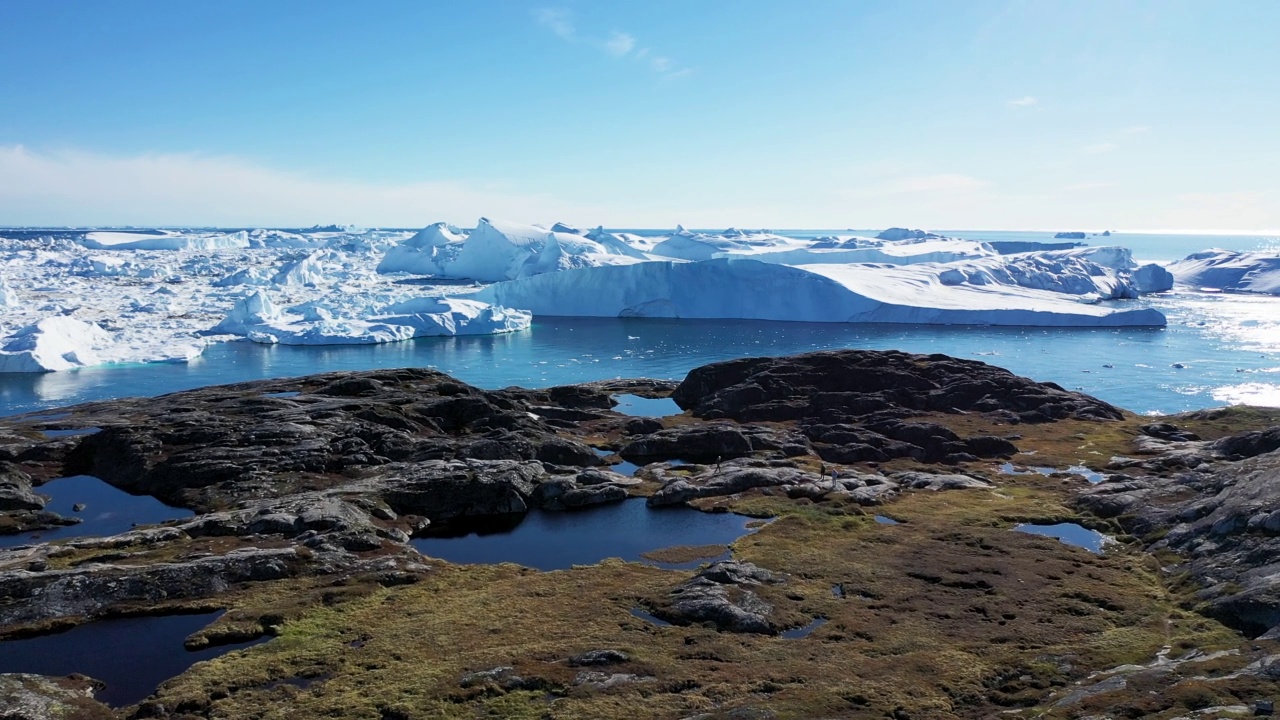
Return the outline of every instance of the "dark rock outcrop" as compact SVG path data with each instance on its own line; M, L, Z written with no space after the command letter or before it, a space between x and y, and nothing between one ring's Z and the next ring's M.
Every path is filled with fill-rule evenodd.
M1165 474L1112 475L1109 480L1083 492L1076 501L1077 507L1102 517L1119 519L1131 533L1146 540L1151 551L1172 550L1183 558L1175 567L1178 572L1185 571L1206 588L1199 593L1204 611L1229 625L1255 636L1280 626L1280 481L1280 427L1227 437L1212 443L1189 443L1190 447L1170 446L1166 453L1137 463L1127 472L1164 470Z
M1051 383L1038 383L992 365L940 355L918 355L892 351L847 350L819 352L780 358L752 358L715 363L694 369L671 395L679 405L701 419L730 418L744 422L812 419L824 423L898 419L926 412L968 412L1009 411L1021 422L1044 422L1067 418L1104 420L1123 418L1122 411L1093 397L1066 391Z

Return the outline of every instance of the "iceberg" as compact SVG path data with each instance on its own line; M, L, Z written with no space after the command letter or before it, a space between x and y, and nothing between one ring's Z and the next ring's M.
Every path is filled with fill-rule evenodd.
M59 371L114 362L121 362L139 359L145 362L185 362L199 355L203 349L203 343L173 343L140 347L123 343L113 335L98 325L67 316L55 316L42 319L24 327L0 341L0 373L26 373Z
M712 257L739 258L748 258L766 262L794 265L860 263L881 263L897 265L921 263L942 263L996 256L995 251L984 243L979 242L935 237L924 241L916 240L883 242L869 241L856 238L834 247L808 247L771 251L717 253Z
M1037 257L1052 262L1067 262L1083 260L1118 272L1120 276L1129 280L1137 294L1145 294L1169 291L1175 282L1173 276L1163 267L1155 263L1141 264L1134 260L1130 249L1116 246L1086 246L1082 245L1078 247L1010 254L1011 258Z
M943 236L918 229L911 229L899 227L885 229L877 235L876 239L882 240L897 241L911 239L943 239Z
M63 370L102 363L99 353L112 346L112 339L106 331L96 325L69 317L60 316L46 318L23 328L6 338L0 346L0 372L42 372Z
M377 267L379 273L405 272L415 274L493 282L568 269L643 261L643 254L618 247L616 243L602 243L578 234L481 218L476 228L460 240L453 239L453 234L440 223L427 228L398 246L389 250Z
M1196 288L1209 288L1226 291L1280 295L1280 254L1275 250L1247 252L1241 252L1218 249L1212 249L1192 254L1181 260L1168 264L1167 268L1179 284Z
M629 265L570 270L498 283L482 290L474 297L494 304L527 308L536 316L723 318L818 322L1064 326L1165 326L1166 318L1154 309L1116 310L1043 289L1007 284L944 283L940 276L948 267L941 265L888 266L867 264L787 266L736 257L690 263L658 261Z
M343 309L311 301L282 311L262 292L256 291L235 303L231 312L208 332L241 336L258 343L296 345L370 344L404 341L418 337L493 334L528 329L532 317L528 312L495 306L472 300L437 297L418 297L388 305L363 317L338 315Z
M229 233L188 234L169 231L137 232L121 232L96 231L86 233L81 242L86 248L104 250L205 250L246 248L250 246L249 234L244 231Z
M749 233L731 228L719 234L697 233L686 230L678 225L676 231L666 239L653 246L651 253L658 256L694 261L709 260L723 253L744 253L763 252L774 249L803 247L805 245L792 239L767 233Z

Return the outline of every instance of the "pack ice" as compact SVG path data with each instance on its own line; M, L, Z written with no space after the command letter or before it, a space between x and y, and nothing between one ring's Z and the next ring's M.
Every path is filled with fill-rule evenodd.
M341 344L392 342L421 336L512 332L530 327L531 315L646 316L839 322L1034 325L1164 325L1164 317L1155 310L1123 308L1122 300L1169 288L1173 277L1157 266L1138 266L1124 248L1054 249L1003 255L987 243L949 238L920 230L893 228L871 238L855 234L812 238L757 231L625 233L557 224L547 227L483 218L469 231L438 222L416 232L343 229L0 231L0 372L36 372L121 362L183 361L197 356L208 343L239 339L282 344Z

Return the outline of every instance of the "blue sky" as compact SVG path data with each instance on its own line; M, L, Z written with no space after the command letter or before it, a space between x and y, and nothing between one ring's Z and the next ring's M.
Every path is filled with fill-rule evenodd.
M876 227L906 225L935 228L1280 230L1280 161L1280 2L1104 1L759 2L750 0L683 2L211 2L4 0L0 17L0 224L424 225L438 219L469 226L480 214L520 221L639 227Z

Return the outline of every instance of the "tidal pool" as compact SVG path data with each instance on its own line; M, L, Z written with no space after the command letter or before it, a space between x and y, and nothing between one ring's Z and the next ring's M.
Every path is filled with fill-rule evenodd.
M411 541L423 555L463 564L479 564L511 562L541 570L567 569L573 565L590 565L612 556L629 561L648 562L641 557L641 553L676 546L726 545L751 532L752 518L729 513L707 513L686 507L648 508L641 497L616 503L563 512L532 511L526 514L455 521L429 529L427 535Z
M64 632L29 638L0 641L0 673L29 673L56 676L78 673L103 681L107 686L96 695L97 699L113 707L120 707L137 703L148 696L163 682L182 673L197 662L214 658L229 652L265 642L271 638L265 637L241 643L188 651L184 647L184 639L217 619L223 611L209 613L155 616L102 620L81 625Z

